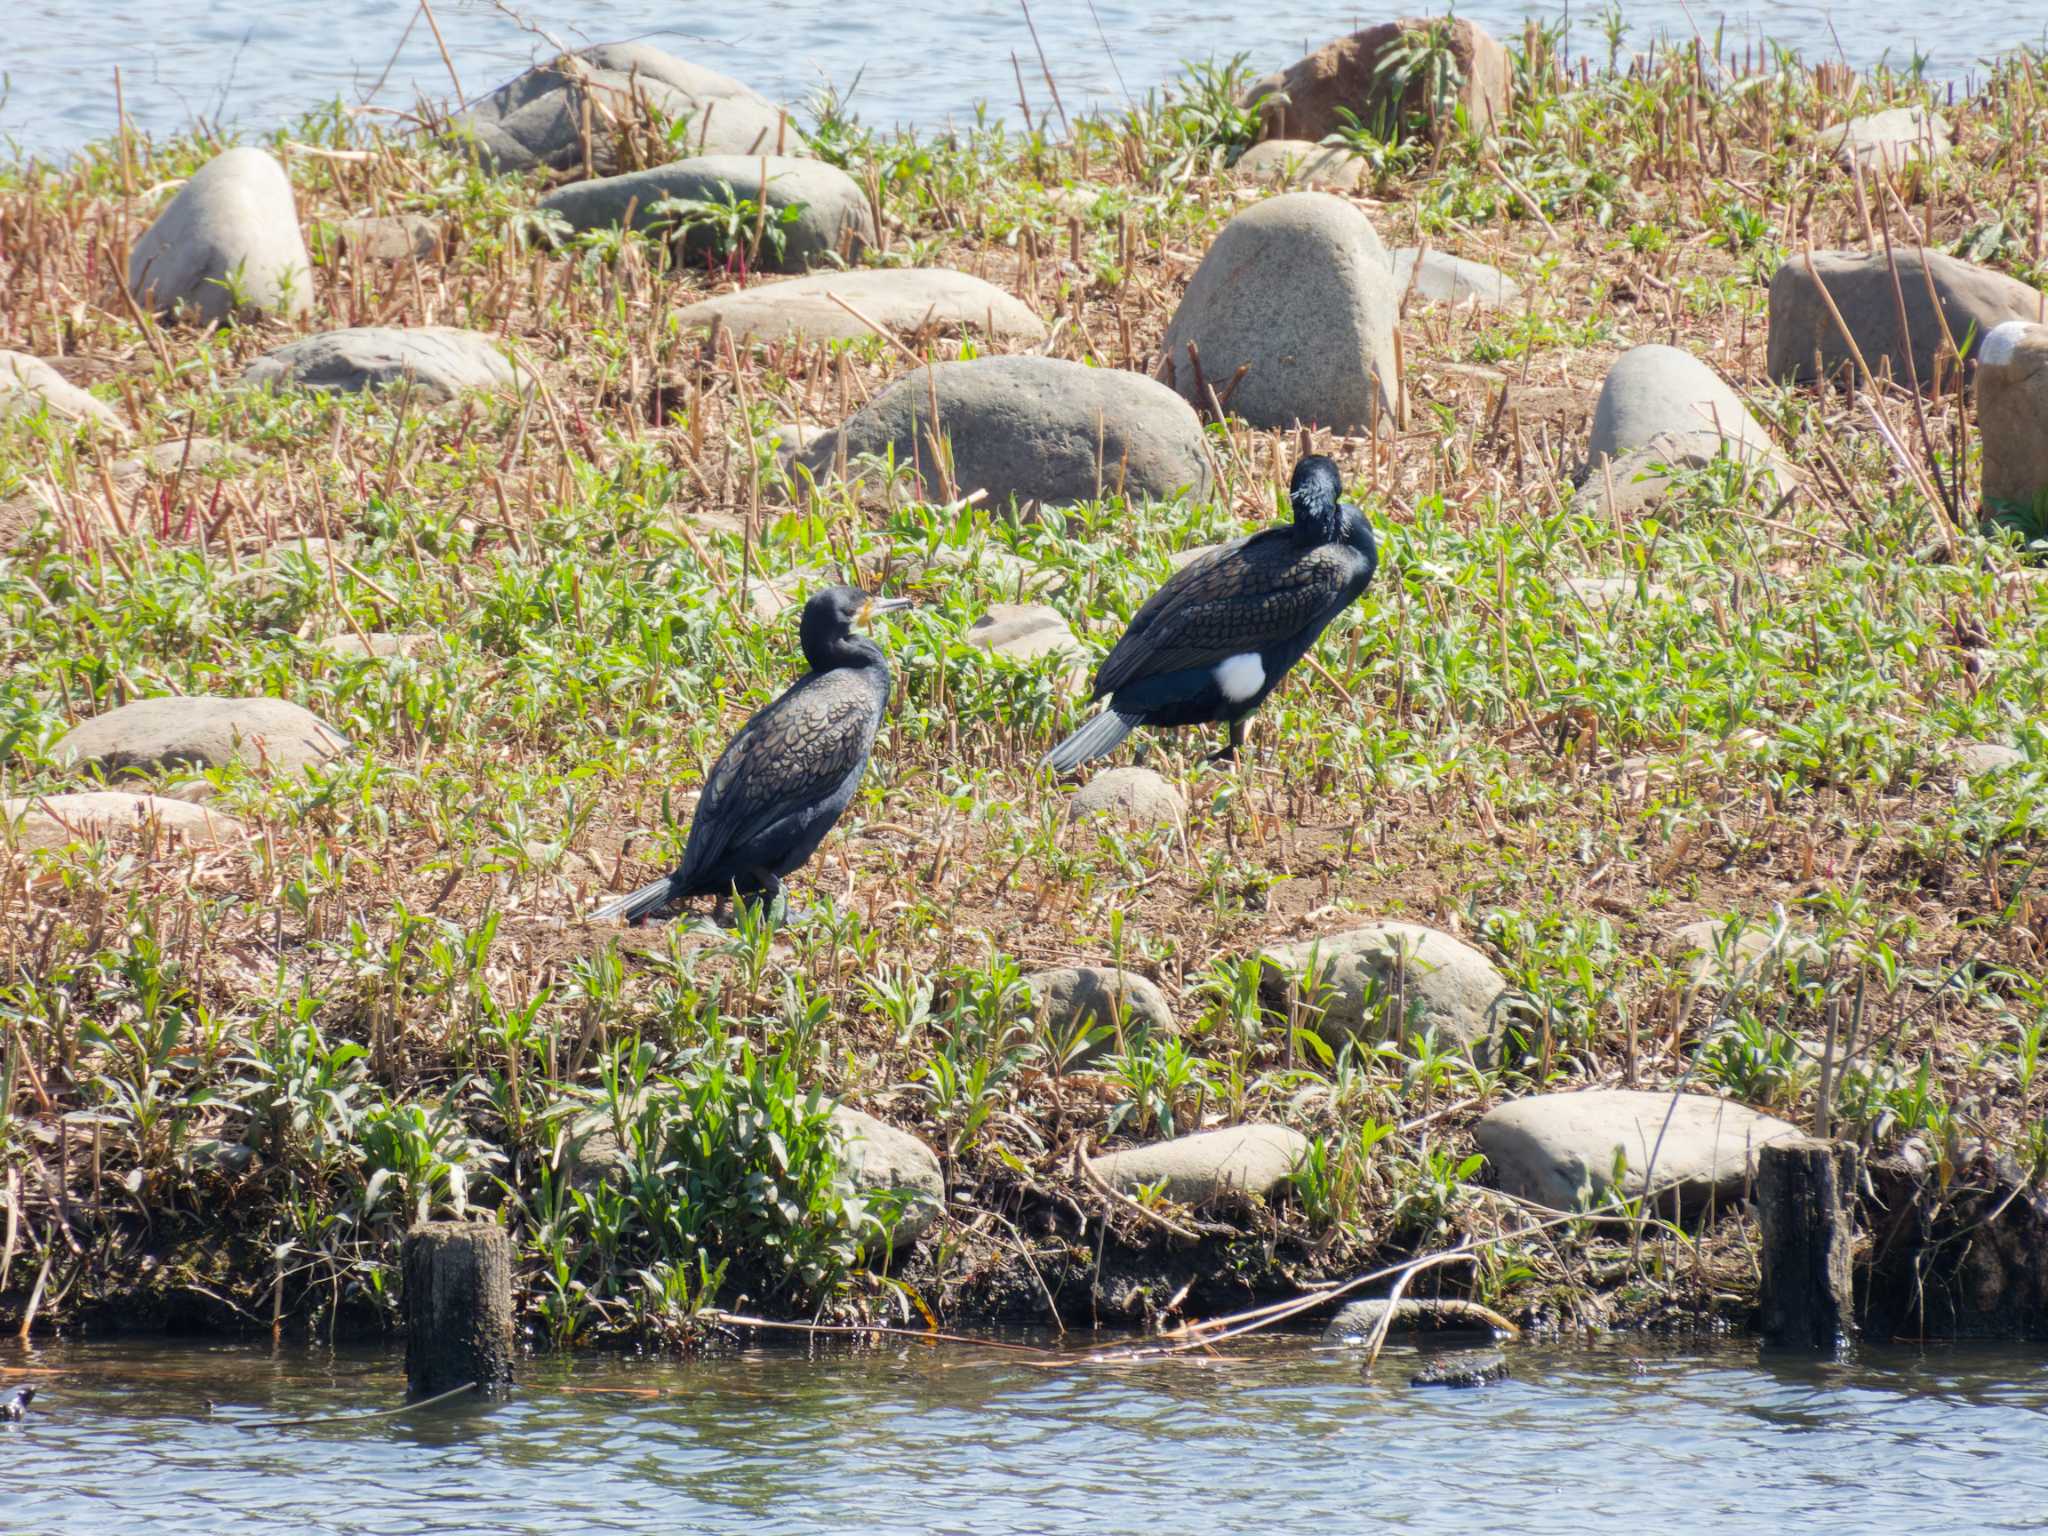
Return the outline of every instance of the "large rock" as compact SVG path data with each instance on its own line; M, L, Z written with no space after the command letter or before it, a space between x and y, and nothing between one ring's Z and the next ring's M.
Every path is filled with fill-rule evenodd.
M1180 826L1186 818L1186 803L1179 790L1152 769L1126 765L1097 773L1071 797L1068 813L1068 821L1078 821L1088 816L1103 815L1132 826Z
M1307 979L1313 958L1319 984L1310 1000L1322 1005L1317 1031L1334 1045L1348 1038L1371 1043L1432 1028L1439 1045L1484 1046L1497 1034L1507 993L1506 979L1484 954L1446 933L1413 923L1386 920L1341 933L1270 948L1265 952L1260 994L1269 1010L1282 1014Z
M641 43L611 43L579 50L528 70L453 120L456 131L473 135L485 164L501 171L579 170L585 161L582 125L585 96L592 106L591 163L600 175L616 169L620 124L645 120L647 107L670 119L688 116L686 149L702 154L806 153L795 127L773 103L734 79Z
M1198 1133L1155 1144L1112 1152L1091 1160L1091 1169L1113 1188L1127 1194L1160 1186L1165 1197L1182 1204L1201 1205L1240 1201L1249 1195L1271 1197L1285 1182L1307 1152L1308 1140L1298 1132L1280 1125L1255 1123Z
M320 333L276 348L253 361L241 376L245 385L274 387L285 384L337 393L353 393L409 384L421 401L443 403L466 391L516 386L519 374L489 334L453 327L433 326L411 327L367 326Z
M1979 742L1962 742L1955 747L1955 764L1958 775L1965 779L1995 775L2023 765L2027 760L2024 753L2006 744Z
M1039 341L1047 334L1042 320L1017 297L976 276L942 268L859 269L757 284L678 310L671 319L687 329L722 325L741 340L801 335L816 340L858 340L875 335L877 325L904 339L928 331L975 334L1003 340ZM835 296L860 313L858 317L835 301Z
M1982 449L1982 493L1986 504L2006 503L2030 512L2048 487L2048 325L2013 321L1995 328L1980 342L1977 382L1978 431Z
M1833 374L1852 358L1821 291L1832 297L1870 369L1906 384L1909 358L1922 389L1929 387L1944 333L1929 291L1931 281L1950 335L1960 347L1972 333L1981 340L2005 322L2043 320L2044 294L2021 281L1943 253L1897 247L1898 288L1885 252L1816 252L1810 275L1803 256L1790 259L1777 270L1769 288L1767 366L1771 378L1804 382ZM1902 293L1909 336L1901 336L1897 310ZM1972 346L1965 371L1976 369L1978 348Z
M1732 1102L1700 1094L1621 1090L1595 1090L1538 1095L1501 1105L1479 1120L1474 1133L1502 1191L1553 1209L1570 1210L1601 1202L1612 1187L1617 1148L1626 1162L1620 1188L1627 1199L1641 1197L1653 1185L1660 1198L1675 1193L1681 1206L1695 1210L1712 1197L1723 1210L1740 1198L1761 1144L1801 1134L1793 1125Z
M1426 252L1414 247L1403 247L1387 253L1398 295L1409 293L1412 282L1414 296L1431 302L1457 304L1470 303L1479 308L1505 307L1518 301L1521 291L1518 284L1493 267L1432 249Z
M1760 464L1771 461L1775 454L1767 431L1757 423L1735 391L1699 359L1673 346L1649 344L1635 347L1615 361L1608 371L1594 414L1589 444L1588 476L1599 477L1607 460L1619 460L1662 439L1669 443L1683 443L1705 437L1727 445L1728 453Z
M1659 433L1645 445L1587 465L1587 479L1575 498L1576 510L1604 521L1617 517L1630 520L1663 505L1678 475L1705 468L1724 456L1742 451L1739 447L1730 447L1716 432ZM1773 459L1774 473L1789 473Z
M875 237L871 206L865 193L845 171L820 161L783 156L709 155L561 187L541 200L540 208L559 215L576 231L621 226L630 215L636 229L663 227L673 216L658 206L666 199L718 202L728 186L736 198L768 206L771 222L792 206L800 209L793 222L777 223L784 240L779 254L766 239L750 265L759 270L798 272L829 256L856 257ZM685 228L680 249L685 260L699 260L714 249L715 231L701 224Z
M935 1152L917 1137L843 1104L834 1106L831 1120L840 1137L844 1171L864 1195L891 1194L906 1197L893 1236L897 1244L913 1243L944 1210L945 1193L942 1169Z
M1045 603L997 603L965 632L968 643L1021 663L1033 662L1050 655L1080 661L1085 654L1062 615Z
M296 317L308 311L313 293L312 274L288 178L279 162L260 149L240 146L220 154L194 174L133 246L128 267L128 286L139 303L159 316L183 307L203 324L270 313Z
M197 848L220 846L240 839L244 831L238 822L204 806L173 798L112 792L75 792L32 796L0 800L0 846L24 851L62 848L74 842L91 842L129 832L148 844L161 839L171 847Z
M1047 1030L1055 1039L1066 1040L1082 1028L1107 1030L1110 1036L1063 1066L1075 1068L1115 1048L1115 1030L1120 1017L1129 1032L1159 1035L1174 1033L1177 1027L1169 1004L1156 984L1138 973L1111 967L1082 965L1053 968L1024 977L1031 994L1034 1014L1042 1013Z
M997 506L1013 499L1063 504L1124 492L1129 496L1161 500L1184 491L1198 497L1208 494L1210 478L1200 423L1192 409L1162 384L1135 373L1040 356L1012 356L933 364L905 376L801 455L800 460L821 480L838 460L842 438L848 460L894 452L897 464L918 466L927 496L940 494L940 477L930 469L930 399L936 393L940 431L951 445L952 479L962 495L981 488Z
M1205 254L1166 332L1164 346L1179 393L1198 402L1203 399L1187 344L1199 351L1203 381L1221 397L1239 366L1250 365L1224 408L1257 427L1277 429L1312 423L1345 433L1368 431L1376 413L1391 410L1397 385L1394 334L1400 297L1384 249L1365 214L1331 194L1310 191L1284 194L1262 201L1231 219Z
M1702 919L1672 929L1660 946L1666 957L1683 964L1692 983L1727 988L1746 987L1795 965L1803 974L1814 975L1825 969L1827 954L1810 933L1776 923L1751 920Z
M127 426L111 408L64 378L54 367L33 355L0 349L0 419L30 414L43 408L53 417L77 423L93 422L121 436L127 436Z
M1339 109L1349 110L1360 124L1391 137L1403 128L1406 117L1432 109L1425 78L1412 78L1399 102L1390 95L1391 75L1381 75L1382 54L1406 34L1447 25L1452 54L1462 81L1454 95L1476 128L1490 128L1504 118L1511 102L1512 74L1509 57L1499 41L1465 18L1438 22L1411 17L1377 25L1331 42L1282 71L1261 78L1248 91L1247 102L1261 107L1261 138L1291 138L1318 141L1347 125Z
M1241 179L1335 191L1354 191L1361 185L1365 170L1365 160L1345 149L1297 139L1267 139L1249 147L1232 168Z
M391 262L431 258L439 252L442 241L441 226L433 219L418 213L351 217L327 226L333 239L366 259Z
M1943 118L1918 106L1894 108L1853 118L1822 133L1823 145L1847 166L1860 162L1868 171L1882 168L1899 169L1910 159L1945 159L1953 147L1948 125Z
M94 765L108 774L182 767L212 770L238 760L275 770L294 771L324 763L346 748L346 740L303 707L280 699L165 696L134 701L75 725L56 745L55 756L64 763Z

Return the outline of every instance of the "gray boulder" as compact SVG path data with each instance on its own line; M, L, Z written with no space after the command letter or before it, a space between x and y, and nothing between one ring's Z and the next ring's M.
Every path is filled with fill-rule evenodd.
M1249 147L1231 169L1241 179L1333 191L1355 191L1364 179L1365 161L1343 148L1294 139L1267 139Z
M409 384L420 400L442 404L465 391L517 386L519 374L488 333L438 326L408 327L367 326L320 333L276 348L255 360L243 373L241 383L261 387L288 385L337 393L352 393Z
M649 109L669 119L688 117L686 149L701 154L806 154L800 136L779 107L736 80L642 43L611 43L579 50L530 69L454 119L456 133L473 137L485 165L500 171L577 170L586 162L582 128L584 101L589 100L592 121L590 160L599 175L615 170L622 125L646 121Z
M965 632L968 643L1025 664L1053 654L1080 662L1085 654L1062 615L1055 609L1043 603L997 603Z
M976 334L1004 340L1039 341L1047 334L1042 320L1017 297L973 275L940 268L860 269L758 284L683 308L672 318L687 330L722 325L741 340L801 335L816 340L855 340L873 336L878 325L904 339L932 330L949 334ZM834 301L835 297L860 312L861 319Z
M1870 369L1904 385L1912 374L1926 390L1934 377L1934 359L1943 342L1943 323L1959 347L1970 334L1986 339L1996 327L2012 321L2042 321L2048 296L2015 278L1939 252L1896 248L1899 284L1896 290L1885 252L1814 252L1811 275L1802 256L1786 261L1774 275L1769 289L1767 367L1772 378L1805 382L1834 374L1852 359L1821 291L1831 296ZM1903 295L1908 334L1900 334L1897 304ZM1973 346L1964 371L1975 371L1981 358Z
M310 308L313 288L310 263L298 222L292 189L281 164L262 150L243 146L223 152L194 174L132 246L127 284L140 305L162 317L182 307L204 324L268 314L300 317Z
M1177 1027L1169 1003L1155 983L1138 973L1111 967L1083 965L1052 968L1024 977L1032 995L1033 1013L1043 1013L1043 1022L1053 1037L1064 1040L1082 1028L1107 1030L1110 1036L1065 1066L1080 1066L1115 1048L1115 1032L1119 1017L1131 1033L1161 1035L1175 1033Z
M1012 500L1067 504L1121 491L1132 497L1164 499L1183 492L1204 497L1210 481L1201 425L1192 409L1164 385L1135 373L1039 356L1011 356L934 364L903 377L799 457L816 478L822 479L838 461L842 439L851 475L860 475L854 459L894 452L897 464L918 466L926 496L940 494L940 477L930 470L930 400L936 392L940 430L950 445L955 486L963 494L982 488L997 506Z
M91 842L125 833L135 834L146 844L157 844L160 838L172 847L193 848L215 847L241 840L245 830L234 819L200 805L173 798L112 792L76 792L30 796L0 800L0 846L23 851L63 848L73 842Z
M1518 301L1521 291L1519 285L1495 268L1433 249L1426 252L1414 247L1402 247L1388 253L1397 295L1408 294L1412 281L1414 296L1431 302L1455 304L1471 303L1478 308L1506 307Z
M362 636L351 633L338 634L321 641L320 649L342 660L407 659L435 654L443 647L442 636L433 632L372 632Z
M1983 338L1978 353L1977 398L1978 432L1982 448L1982 495L1987 505L2009 504L2029 511L2048 488L2048 325L2014 321L1998 326Z
M1801 1134L1793 1125L1733 1102L1702 1094L1620 1090L1592 1090L1537 1095L1498 1106L1479 1121L1474 1134L1502 1191L1552 1209L1571 1210L1601 1202L1612 1187L1617 1148L1625 1162L1620 1190L1633 1200L1652 1188L1663 1201L1674 1195L1682 1207L1695 1210L1712 1198L1724 1209L1741 1197L1761 1145Z
M1327 193L1304 191L1268 198L1231 219L1205 254L1168 328L1163 345L1177 390L1190 400L1202 401L1201 381L1221 397L1239 366L1250 365L1224 408L1257 427L1277 429L1312 423L1346 433L1367 431L1376 413L1391 410L1397 387L1394 332L1400 299L1384 248L1366 216L1353 205ZM1187 349L1192 342L1200 355L1201 382Z
M1678 474L1704 468L1720 458L1739 455L1746 450L1740 445L1729 445L1717 432L1708 431L1684 433L1658 433L1646 445L1588 464L1584 484L1575 497L1576 510L1604 519L1639 517L1666 502ZM1789 473L1773 459L1773 473Z
M1775 460L1771 439L1734 390L1700 360L1676 347L1648 343L1631 349L1611 365L1596 405L1589 444L1588 478L1600 476L1602 464L1643 448L1662 438L1696 443L1700 434L1709 434L1732 454L1761 463Z
M1108 1186L1127 1194L1163 1185L1164 1197L1179 1203L1196 1206L1240 1202L1248 1196L1269 1197L1282 1187L1306 1153L1309 1144L1303 1134L1281 1125L1254 1123L1200 1133L1140 1147L1112 1152L1091 1160L1090 1167Z
M324 763L346 748L346 741L309 711L288 701L265 697L245 698L165 696L132 701L74 726L56 743L55 756L66 764L95 766L107 774L181 767L213 770L238 759L274 771L292 772Z
M1127 765L1098 773L1075 793L1069 803L1068 818L1070 822L1101 814L1132 826L1180 826L1186 818L1186 803L1180 791L1153 770Z
M1822 145L1846 166L1861 163L1867 170L1898 169L1911 159L1939 160L1947 157L1953 148L1949 127L1943 118L1918 106L1894 108L1860 116L1823 132Z
M127 436L127 426L111 408L63 377L54 367L33 355L0 349L0 419L31 414L41 408L53 417L82 424L90 421L121 436Z
M1964 778L1974 778L2003 772L2026 763L2026 758L2018 749L2002 744L1977 742L1959 743L1956 749L1956 766L1958 774Z
M1441 24L1433 19L1409 17L1380 23L1332 41L1279 72L1262 77L1247 91L1247 103L1260 106L1262 138L1285 135L1318 140L1346 126L1344 112L1382 133L1400 134L1409 117L1437 110L1422 72L1395 68L1394 53L1414 46L1416 35ZM1506 117L1513 95L1513 63L1503 45L1471 20L1445 18L1444 25L1457 81L1449 104L1464 109L1475 129L1489 129Z
M836 1105L832 1111L832 1122L841 1139L842 1169L864 1195L893 1194L907 1196L892 1236L898 1245L913 1243L944 1211L945 1192L942 1170L935 1152L917 1137L846 1105Z
M673 216L657 206L665 200L720 201L729 186L734 196L767 206L771 221L791 206L800 209L793 222L777 224L784 237L779 255L766 240L750 263L756 270L800 272L828 257L854 257L876 238L868 196L846 172L823 162L784 156L709 155L561 187L541 200L539 207L562 217L577 231L622 226L630 215L635 229L663 228ZM699 260L714 249L714 234L706 225L685 227L680 248L685 260Z
M1334 935L1269 948L1262 955L1261 999L1270 1011L1283 1014L1308 980L1312 961L1318 970L1313 1000L1322 1006L1317 1032L1334 1045L1348 1038L1374 1043L1399 1034L1433 1028L1440 1045L1483 1047L1497 1034L1508 990L1505 978L1484 954L1447 933L1412 923L1386 920Z
M1827 954L1808 932L1744 918L1738 926L1724 919L1705 919L1682 925L1669 933L1661 946L1667 957L1683 962L1691 982L1725 988L1750 985L1787 966L1796 965L1802 974L1816 974L1825 969Z
M333 239L368 259L391 262L431 258L440 251L441 230L436 221L416 212L392 215L351 217L326 226Z

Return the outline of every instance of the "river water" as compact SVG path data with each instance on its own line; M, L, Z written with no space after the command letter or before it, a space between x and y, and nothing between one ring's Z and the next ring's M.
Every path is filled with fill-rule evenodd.
M1244 53L1260 71L1279 67L1332 37L1404 9L1315 0L1267 0L1255 7L1145 0L1028 0L1046 64L1041 68L1021 0L777 0L771 5L682 6L672 0L510 0L522 17L568 44L641 38L743 79L774 98L801 105L822 82L858 87L852 104L870 124L932 128L985 102L1013 123L1018 119L1015 53L1034 115L1052 105L1043 76L1048 69L1069 113L1140 96L1177 75L1182 62ZM329 101L407 108L420 92L439 102L456 92L417 0L210 0L201 6L161 0L5 0L0 138L20 154L55 156L115 130L114 68L120 65L130 121L158 134L200 118L264 132ZM2037 0L1977 0L1960 10L1884 0L1752 0L1739 6L1689 0L1629 0L1623 7L1632 46L1724 27L1727 39L1769 37L1817 58L1840 53L1859 67L1925 55L1936 78L1966 79L1985 57L2048 37L2048 15ZM489 0L440 0L432 6L465 95L484 94L549 47ZM1599 4L1536 0L1464 0L1455 8L1503 36L1518 35L1525 14L1570 21L1570 46L1606 61Z
M1301 1337L1247 1341L1226 1360L1043 1369L979 1348L758 1349L685 1363L596 1356L534 1362L510 1402L442 1405L385 1417L273 1426L265 1421L357 1414L400 1402L404 1379L397 1355L112 1342L0 1351L0 1392L33 1380L41 1390L27 1423L0 1425L0 1528L12 1533L304 1531L422 1533L660 1531L972 1533L1332 1533L1371 1528L1423 1532L1712 1532L2039 1531L2048 1507L2048 1354L2032 1349L1867 1350L1836 1365L1762 1355L1754 1344L1671 1346L1634 1338L1588 1347L1510 1346L1511 1380L1478 1390L1411 1389L1418 1351L1393 1346L1373 1370Z

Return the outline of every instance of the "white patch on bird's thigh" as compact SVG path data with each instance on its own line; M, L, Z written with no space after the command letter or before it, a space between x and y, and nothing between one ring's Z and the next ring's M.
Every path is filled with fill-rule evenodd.
M1214 674L1219 690L1227 701L1240 702L1254 696L1265 683L1266 675L1261 657L1255 652L1247 652L1229 657L1214 668Z

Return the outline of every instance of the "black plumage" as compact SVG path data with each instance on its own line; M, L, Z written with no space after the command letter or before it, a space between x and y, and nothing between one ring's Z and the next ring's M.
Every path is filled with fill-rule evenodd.
M1091 699L1108 699L1108 706L1051 751L1043 762L1062 774L1112 750L1134 728L1220 723L1229 727L1228 745L1216 756L1234 758L1242 744L1244 723L1333 620L1365 592L1378 565L1377 547L1370 525L1355 507L1343 501L1341 477L1331 459L1311 454L1296 464L1289 489L1295 521L1223 545L1180 570L1141 608L1098 672Z
M883 651L853 627L869 615L908 606L908 599L875 600L854 587L836 586L813 595L801 615L801 645L810 670L741 729L715 763L697 805L681 864L670 875L604 905L591 914L593 920L623 919L634 923L672 902L698 896L781 895L781 880L808 860L851 801L865 771L890 695L891 674Z
M7 1402L0 1404L0 1420L19 1422L26 1418L28 1409L37 1392L37 1388L32 1385L25 1385L18 1388Z

